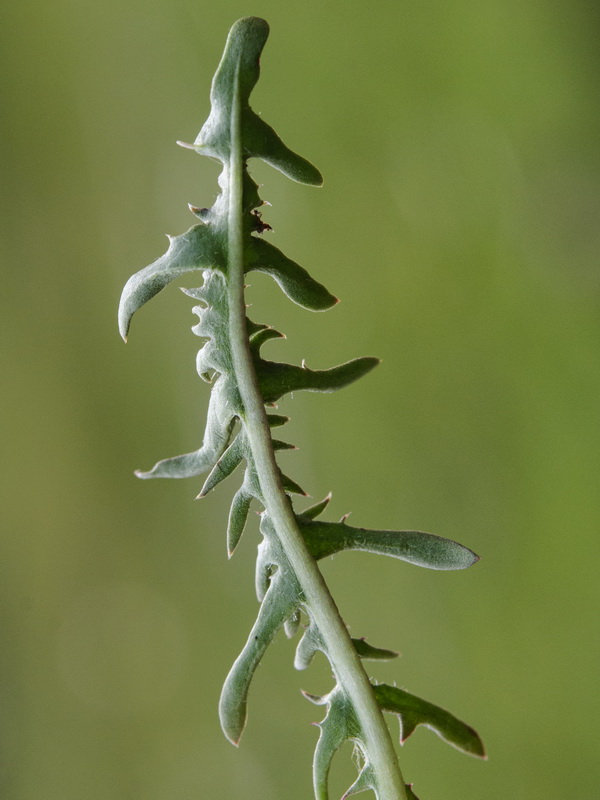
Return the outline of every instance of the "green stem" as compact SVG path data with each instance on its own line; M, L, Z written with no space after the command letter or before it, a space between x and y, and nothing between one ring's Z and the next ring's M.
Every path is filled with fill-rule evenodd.
M272 444L271 433L249 346L246 324L246 311L244 288L243 178L245 166L241 136L241 109L239 97L239 65L235 77L230 137L231 147L229 162L228 249L228 293L230 320L230 336L233 364L244 410L244 421L265 505L325 645L339 684L350 697L363 733L368 758L376 775L382 800L407 800L405 785L391 738L367 675L333 599L315 561L308 551L282 483Z

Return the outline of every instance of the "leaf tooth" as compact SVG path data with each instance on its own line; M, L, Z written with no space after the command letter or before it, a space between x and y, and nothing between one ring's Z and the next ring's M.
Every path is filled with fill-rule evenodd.
M318 651L323 649L322 642L315 623L311 620L297 646L295 655L294 666L297 670L303 670L307 668Z
M377 786L377 782L372 767L367 761L362 768L356 780L346 792L340 800L345 800L352 795L360 793L371 789L376 790Z
M224 684L219 704L219 714L222 728L226 736L236 746L240 739L246 723L248 692L253 675L268 646L285 621L294 611L298 604L298 598L289 583L281 581L281 573L276 573L259 610L258 616L242 651L232 666Z
M258 333L270 327L271 326L261 323L256 323L246 316L246 323L247 333L250 339L251 339Z
M328 696L320 696L301 690L301 694L309 701L316 705L325 705L328 701ZM322 723L316 723L318 727L322 727Z
M140 479L163 478L183 478L194 477L202 473L211 468L218 454L209 450L203 446L200 450L158 461L151 470L147 471L136 470L134 474Z
M242 434L238 434L234 440L224 452L214 466L212 470L209 474L197 498L203 497L234 471L244 458L245 440Z
M285 474L281 473L282 482L284 490L289 493L297 494L301 496L308 497L308 493L294 481Z
M285 339L286 336L272 327L266 327L252 336L250 339L250 347L251 351L255 357L259 357L260 353L260 349L267 341L275 339Z
M212 209L206 208L200 208L188 203L188 207L192 214L201 220L205 223L207 223L211 220L212 214ZM177 142L181 145L183 143Z
M194 306L191 311L199 316L200 316L201 312L205 310L209 305L209 300L207 296L205 287L197 287L193 288L179 287L181 292L186 295L203 303L203 306Z
M272 439L272 444L275 450L277 451L294 450L298 449L296 445L277 439Z
M267 417L269 424L271 428L284 426L288 421L289 423L290 418L286 416L277 414L268 414Z
M304 510L297 516L301 517L307 520L312 520L314 519L324 512L332 498L332 493L330 492L323 500Z
M378 359L370 357L361 357L329 369L323 370L313 370L299 366L285 363L273 362L262 359L256 361L256 368L263 397L266 403L275 401L284 395L294 391L302 390L329 393L343 388L364 376L380 363Z
M400 653L393 651L374 647L367 643L364 638L352 638L352 642L356 651L361 658L367 660L390 660L398 657Z
M328 794L327 787L328 775L333 757L347 739L357 739L359 730L352 706L340 688L336 687L326 698L328 710L325 718L320 725L320 734L315 751L313 763L313 781L315 793L317 800L327 800Z
M243 487L236 492L233 498L228 519L227 534L227 545L228 557L231 558L238 544L244 530L246 523L252 498L250 494L246 493Z

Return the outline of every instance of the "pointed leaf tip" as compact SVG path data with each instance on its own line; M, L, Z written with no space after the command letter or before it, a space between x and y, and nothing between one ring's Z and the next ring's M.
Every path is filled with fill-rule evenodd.
M325 704L326 700L327 699L320 696L315 695L304 690L301 690L301 694L308 700L312 703L316 705L321 705ZM321 723L313 723L319 725Z
M313 520L317 517L324 512L332 498L332 493L330 492L323 500L301 512L298 516L300 516L306 520Z
M340 800L345 800L352 795L358 794L365 791L376 788L376 779L371 765L367 763L361 770L355 782L350 787Z

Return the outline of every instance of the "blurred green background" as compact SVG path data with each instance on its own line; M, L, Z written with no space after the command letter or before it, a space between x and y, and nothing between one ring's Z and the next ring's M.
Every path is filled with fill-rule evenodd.
M598 798L599 418L599 17L594 2L497 0L409 3L238 2L21 0L0 11L2 307L4 498L2 502L1 796L7 800L88 800L309 799L310 762L319 712L298 691L322 692L330 683L324 663L303 674L292 670L293 644L279 637L259 669L251 694L249 726L237 751L220 734L216 709L220 686L254 619L253 564L257 535L255 524L227 563L223 528L234 479L199 504L192 501L202 482L138 482L131 471L200 445L208 391L195 375L192 303L173 287L139 313L126 348L117 336L115 312L124 280L166 250L165 232L178 234L194 223L185 204L210 205L217 191L217 166L175 146L175 139L192 140L207 115L209 86L231 22L247 13L266 17L273 28L253 104L289 145L319 165L327 180L322 190L295 185L261 164L253 169L270 203L271 240L344 299L331 314L309 314L286 301L266 277L252 279L253 317L282 327L289 341L271 345L266 354L323 368L358 355L379 355L384 362L371 376L338 395L297 395L280 406L294 418L288 434L302 448L281 462L317 499L333 488L332 519L350 510L355 525L427 529L459 540L483 555L480 563L465 573L436 573L368 555L343 554L323 567L353 635L402 651L403 658L370 671L446 707L479 729L491 754L488 764L467 758L420 728L401 750L401 764L422 800ZM347 750L333 769L334 798L341 794L353 772Z

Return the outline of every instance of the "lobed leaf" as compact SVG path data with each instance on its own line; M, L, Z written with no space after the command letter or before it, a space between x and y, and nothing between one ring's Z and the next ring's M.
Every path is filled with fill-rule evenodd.
M303 390L328 393L342 388L364 376L380 362L377 358L363 357L355 359L333 368L325 370L312 370L306 367L268 361L258 358L255 363L261 391L265 402L275 402L285 394L296 391Z
M445 741L465 753L485 759L486 755L482 741L476 731L446 711L401 689L384 684L373 686L376 697L381 708L385 711L393 713L399 717L401 733L400 740L402 744L413 733L417 726L423 725L432 729Z
M231 145L230 136L230 122L234 97L234 86L238 84L239 98L243 113L249 109L249 96L259 77L259 58L269 33L269 25L260 18L246 17L235 22L229 33L221 60L212 81L210 96L211 102L211 109L209 117L203 126L193 145L185 145L204 155L212 156L224 162L228 159Z
M298 644L295 657L294 665L296 669L301 670L306 669L309 665L317 651L321 651L327 654L327 650L324 646L316 625L311 621L304 633ZM390 660L396 658L399 654L394 651L373 647L367 643L364 639L351 638L352 643L359 656L365 660Z
M319 724L320 734L315 752L313 764L313 781L316 800L328 800L328 777L333 757L346 740L359 740L360 729L351 703L349 699L338 685L328 695L321 697L314 696L304 692L304 696L312 702L318 705L328 705L328 710L325 719Z
M225 392L225 382L220 378L216 383L211 394L207 416L206 428L202 447L196 451L162 460L156 463L152 469L146 472L136 471L136 476L143 479L156 478L183 478L194 477L212 469L227 445L234 422L234 411L230 404L223 403L222 396Z
M246 643L228 675L223 688L219 705L219 714L222 728L227 738L234 744L238 744L245 726L247 715L247 697L251 681L257 666L275 635L285 622L296 610L302 598L297 584L280 570L273 577L259 610L259 614Z
M287 147L272 127L262 120L259 116L249 109L244 115L242 123L245 154L249 157L258 157L291 179L299 183L318 186L323 185L323 178L319 170L310 162Z
M209 226L198 224L185 233L175 237L169 237L169 247L166 253L157 260L131 277L127 282L122 293L118 312L119 330L122 337L126 342L132 316L136 311L175 279L191 271L218 267L223 268L226 263L222 250L222 243Z
M256 271L271 275L289 299L308 310L317 311L327 310L340 301L333 295L320 283L313 279L306 270L287 257L277 248L262 239L253 236L248 246L248 256L249 260L248 271Z
M268 24L260 18L246 17L236 22L231 28L220 64L214 77L211 89L211 113L191 148L202 154L215 157L225 162L229 155L230 143L230 123L235 86L237 82L242 114L241 122L244 157L259 157L293 180L305 184L322 185L322 175L311 163L288 148L272 128L249 108L249 97L259 77L259 58L269 33Z
M467 568L478 561L479 557L469 549L452 540L424 532L412 531L371 530L349 526L345 522L331 523L316 521L308 521L301 515L296 518L310 551L317 560L344 550L355 550L391 556L419 566L439 570L454 570Z

